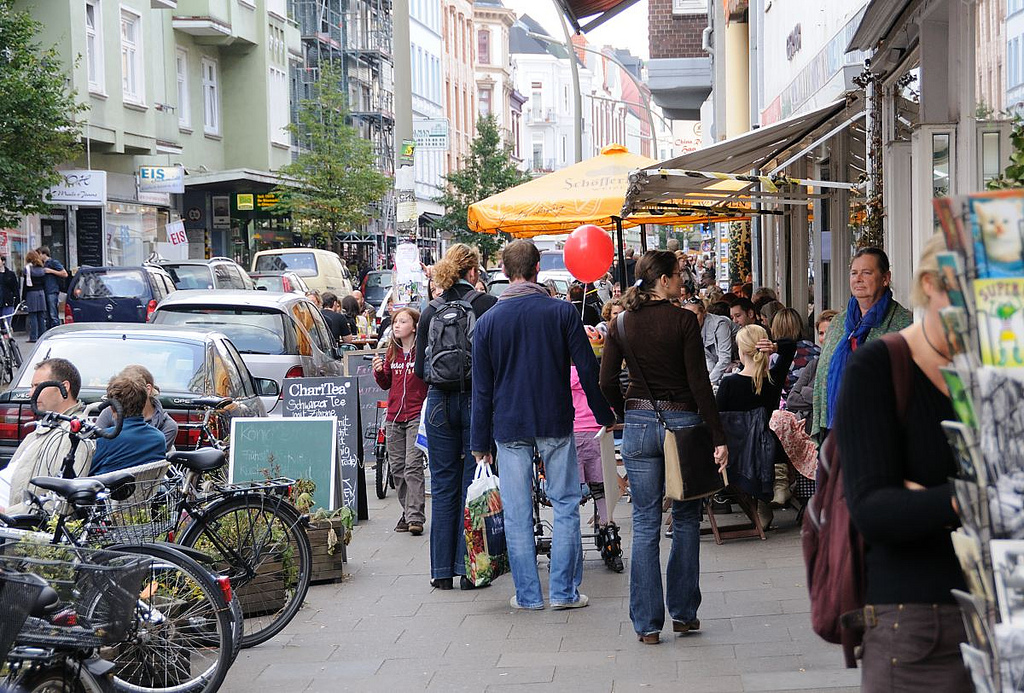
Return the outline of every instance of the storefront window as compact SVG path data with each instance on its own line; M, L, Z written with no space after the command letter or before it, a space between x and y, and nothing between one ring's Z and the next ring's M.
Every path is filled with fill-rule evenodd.
M106 222L105 226L107 253L107 264L114 266L138 266L147 260L157 249L158 238L166 222L166 212L162 213L155 207L125 203L108 203L106 209Z

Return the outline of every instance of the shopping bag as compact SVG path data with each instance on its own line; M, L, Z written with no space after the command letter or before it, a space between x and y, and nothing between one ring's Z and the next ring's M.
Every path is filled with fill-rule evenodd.
M614 509L622 495L617 468L614 434L605 427L602 427L595 437L600 440L604 489L607 503L608 522L614 522Z
M464 511L464 526L467 551L465 562L467 579L478 588L491 583L494 579L510 570L505 537L503 510L497 476L492 473L490 464L477 463L473 481L468 488L466 504Z
M425 402L422 407L419 422L415 445L419 449L426 454L428 453L428 448L426 430L425 421L427 409Z

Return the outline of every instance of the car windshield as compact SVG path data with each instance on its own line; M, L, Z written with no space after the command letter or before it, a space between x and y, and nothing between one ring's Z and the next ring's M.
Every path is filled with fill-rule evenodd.
M269 276L252 277L256 288L264 288L268 291L273 292L284 292L284 279L283 275L273 275Z
M146 281L141 271L137 270L110 270L103 272L82 272L72 292L75 299L119 298L137 298L148 296L149 292Z
M549 271L566 270L562 253L541 253L540 260L540 271Z
M105 389L110 379L128 365L136 364L144 366L151 371L158 386L164 392L183 392L202 393L206 391L205 349L202 344L151 338L92 337L74 335L56 339L42 339L34 356L34 363L51 358L63 358L72 362L82 374L82 387ZM31 387L34 368L26 368L17 387Z
M390 288L392 285L392 272L372 272L367 275L366 284L367 289L374 288Z
M165 265L164 269L171 275L175 288L184 290L193 289L214 289L213 276L210 267L206 265Z
M168 306L155 311L152 320L154 324L197 326L222 332L228 337L241 354L281 355L286 353L285 334L286 325L283 314L275 311L265 311L249 308L184 306Z
M259 272L271 272L294 271L300 276L315 276L317 272L316 259L314 253L282 253L278 254L263 255L257 258L255 270Z

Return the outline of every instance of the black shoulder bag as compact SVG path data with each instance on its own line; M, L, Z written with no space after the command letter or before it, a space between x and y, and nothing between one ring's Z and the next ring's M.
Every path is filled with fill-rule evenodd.
M627 339L624 321L628 311L623 311L616 319L617 334L622 343L628 362L632 361L630 372L636 372L648 394L649 399L659 421L665 432L664 440L665 488L667 497L680 501L701 499L722 490L728 484L725 472L720 473L714 459L714 445L710 427L703 421L697 425L675 429L670 428L647 382Z

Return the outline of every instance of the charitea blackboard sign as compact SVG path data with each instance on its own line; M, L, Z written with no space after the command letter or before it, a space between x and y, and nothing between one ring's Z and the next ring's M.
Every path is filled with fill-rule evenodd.
M307 417L334 418L337 422L337 446L338 484L335 498L331 504L332 508L342 505L351 508L357 519L360 488L359 477L359 405L357 379L353 378L296 378L283 380L283 413L285 417Z

